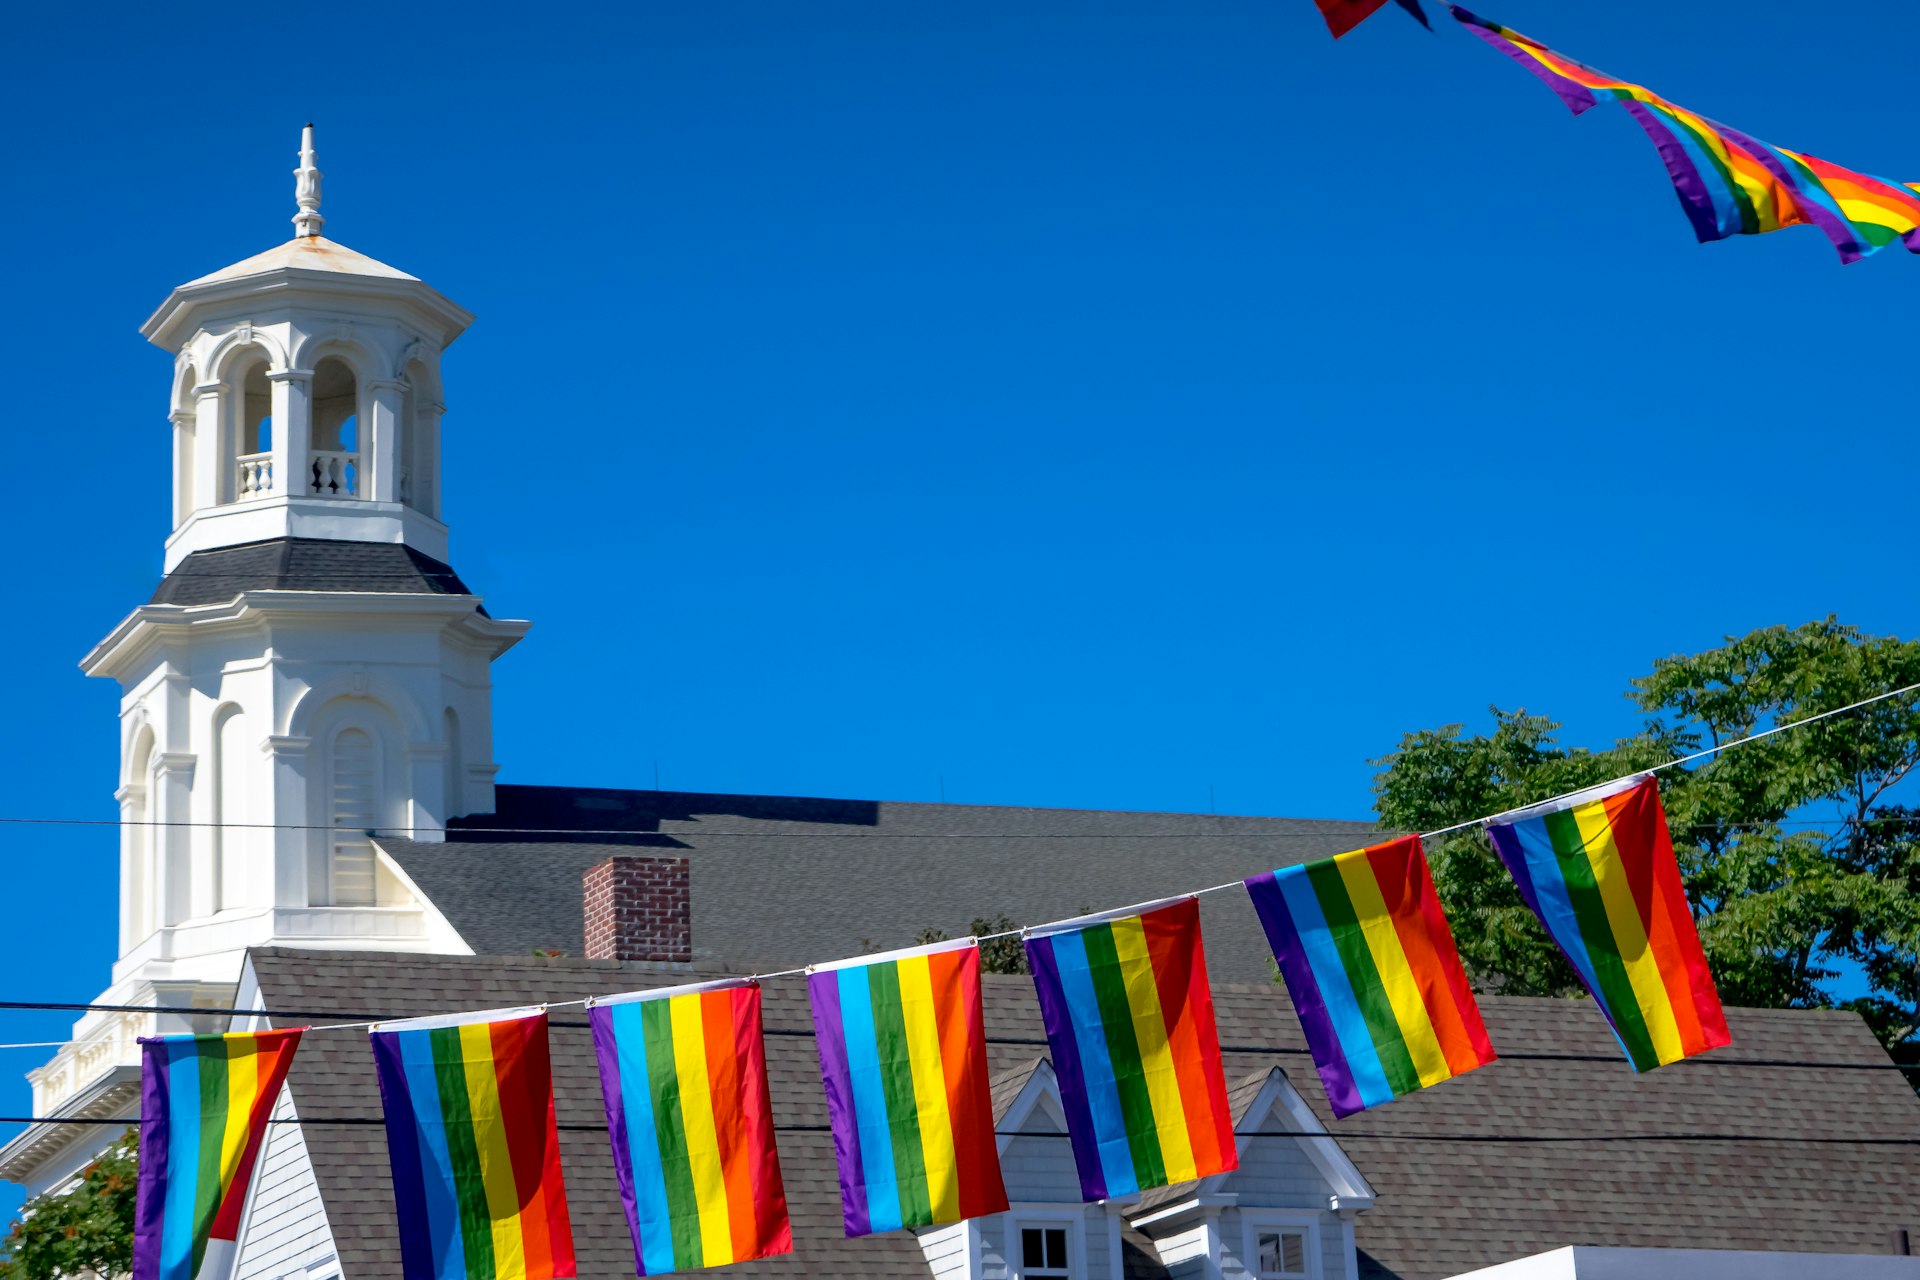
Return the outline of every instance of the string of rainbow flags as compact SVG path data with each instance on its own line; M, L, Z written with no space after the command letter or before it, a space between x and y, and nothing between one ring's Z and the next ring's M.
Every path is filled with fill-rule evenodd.
M1827 235L1844 263L1852 263L1898 242L1920 254L1920 183L1903 183L1855 171L1804 153L1778 147L1673 103L1645 87L1604 74L1512 29L1450 3L1449 13L1461 25L1535 74L1578 116L1603 101L1619 102L1642 127L1659 152L1698 240L1702 243L1796 226L1814 226ZM1336 39L1384 7L1387 0L1315 0ZM1418 0L1394 0L1423 24L1431 26Z
M1104 1200L1229 1171L1238 1165L1194 895L1024 929L1023 936L1085 1197ZM772 1118L756 977L597 997L587 1003L619 1189L640 1276L777 1256L793 1249ZM545 1280L576 1275L548 1052L546 1006L371 1024L406 1280ZM1007 1210L988 1087L978 939L970 938L805 969L848 1236L932 1226ZM1464 1074L1496 1060L1416 835L1246 879L1333 1113L1342 1118ZM1655 779L1647 774L1501 816L1487 828L1521 895L1577 973L1638 1072L1731 1043L1682 886ZM230 1274L247 1189L271 1113L306 1028L144 1039L134 1280L197 1280ZM1700 242L1811 224L1851 263L1897 241L1920 253L1920 184L1899 184L1766 143L1573 60L1511 29L1449 4L1454 19L1541 78L1577 115L1604 101L1619 101L1654 141ZM1337 39L1384 6L1388 0L1315 0ZM1420 0L1394 1L1426 25Z
M1195 893L1022 930L1084 1198L1102 1201L1234 1170L1238 1163ZM772 1115L757 976L596 997L586 1001L618 1186L641 1277L791 1253L793 1248ZM365 1024L381 1093L404 1275L410 1280L545 1280L576 1275L543 1005ZM990 1097L978 937L811 966L804 969L848 1237L933 1226L1008 1210ZM1320 861L1262 872L1242 882L1270 943L1332 1111L1342 1118L1473 1071L1496 1058L1416 834ZM1522 896L1592 995L1635 1071L1647 1071L1731 1042L1685 895L1655 777L1649 772L1499 816L1487 827ZM268 1122L305 1028L144 1038L134 1280L216 1280L230 1274L246 1193Z

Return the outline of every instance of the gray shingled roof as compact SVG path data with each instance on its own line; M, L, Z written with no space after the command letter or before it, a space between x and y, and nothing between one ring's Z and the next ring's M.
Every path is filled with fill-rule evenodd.
M149 603L189 606L222 603L247 590L351 591L390 594L473 594L449 566L402 544L303 538L278 538L258 542L193 552L162 579Z
M1368 1114L1332 1121L1282 987L1216 983L1215 997L1229 1080L1244 1085L1273 1065L1284 1069L1380 1195L1356 1228L1364 1276L1427 1280L1569 1244L1886 1253L1893 1229L1920 1227L1920 1147L1849 1145L1839 1139L1920 1138L1920 1105L1857 1016L1823 1012L1729 1010L1734 1046L1639 1077L1626 1064L1590 1002L1484 997L1482 1013L1503 1061ZM403 1015L522 1004L685 980L688 975L606 962L266 950L252 956L267 1007ZM837 1183L802 982L770 981L765 992L769 1066L782 1163L795 1226L796 1256L746 1265L758 1271L924 1279L928 1273L910 1234L846 1241L840 1236ZM631 1275L631 1252L611 1168L589 1036L577 1010L559 1010L553 1041L559 1121L590 1128L562 1133L563 1160L583 1280ZM347 1276L399 1276L385 1140L379 1127L310 1125L305 1132ZM289 1086L303 1118L379 1115L378 1090L363 1033L309 1036L293 1066ZM988 975L985 986L990 1063L998 1074L1031 1062L1044 1031L1028 980ZM1129 1256L1128 1276L1161 1275L1148 1257ZM1686 1140L1676 1135L1757 1135L1760 1141Z
M996 1124L1005 1120L1010 1109L1033 1076L1047 1060L1043 1058L1029 1058L997 1072L990 1079L990 1092L992 1111Z
M578 956L582 949L580 873L612 853L673 849L690 857L695 957L770 970L910 943L924 927L961 935L971 920L1006 914L1028 924L1115 906L1116 885L1138 902L1360 847L1373 836L1373 825L1359 822L562 788L501 785L495 813L457 821L444 844L378 838L477 953L511 955L547 948ZM1215 975L1257 982L1267 978L1269 962L1258 922L1231 894L1203 899L1203 921Z

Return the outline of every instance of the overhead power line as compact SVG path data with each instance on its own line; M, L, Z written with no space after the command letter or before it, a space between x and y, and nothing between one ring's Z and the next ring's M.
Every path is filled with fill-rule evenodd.
M1601 788L1620 784L1728 751L1760 740L1920 690L1920 682L1739 738L1598 784L1575 788L1557 796L1421 834L1427 839L1479 825L1488 824L1532 808ZM243 1010L211 1010L183 1007L77 1004L38 1002L0 1001L0 1009L62 1009L74 1011L163 1012L218 1016L342 1017L334 1012L318 1014ZM747 975L750 981L798 976L808 973L808 965ZM388 1018L370 1018L361 1022L332 1022L312 1029L316 1031L364 1029ZM1023 935L1040 926L1027 926L979 936L976 941L985 942ZM1187 896L1198 896L1242 887L1242 881L1234 880L1192 891ZM587 1004L586 998L551 1002L545 1008L577 1007ZM1766 1065L1812 1068L1818 1064L1780 1062ZM1868 1069L1865 1064L1834 1064L1835 1069ZM1899 1069L1890 1064L1872 1064L1871 1069ZM1007 835L986 835L982 838L1009 839ZM1261 1047L1249 1051L1267 1053L1277 1051ZM619 831L623 835L650 834L641 832ZM1568 1060L1559 1055L1543 1055L1555 1060ZM582 1026L586 1023L552 1024ZM96 820L71 820L90 823ZM523 829L514 834L527 834ZM17 819L0 821L29 821Z
M438 835L479 835L656 836L667 838L684 834L712 837L771 839L1152 839L1157 838L1202 839L1293 838L1314 832L1267 830L1220 830L1185 832L891 832L856 835L843 829L830 832L715 831L684 832L622 828L436 826L379 826L363 828L371 837L427 832ZM1501 820L1516 813L1584 792L1654 774L1920 690L1918 682L1722 743L1599 783L1589 784L1502 811L1419 833L1429 839ZM0 824L285 830L338 830L334 824L227 822L109 818L0 817ZM1760 823L1692 824L1692 829L1729 829L1739 827L1900 823L1906 818L1838 818L1829 823L1811 819ZM1221 815L1226 820L1275 821L1247 815ZM1195 891L1204 894L1231 886L1221 885Z
M1338 832L1254 829L1242 830L1103 832L912 832L876 831L868 834L842 829L822 832L715 830L703 826L698 830L650 829L643 828L382 826L357 829L374 838L407 838L418 832L455 837L454 843L503 843L458 840L468 835L656 838L667 840L688 837L700 839L903 840L1258 840L1329 836ZM0 825L282 830L343 830L334 824L309 824L91 818L0 817ZM1919 817L1835 817L1831 820L1803 819L1676 824L1688 831L1897 825L1920 825ZM1219 815L1224 821L1289 821L1249 815ZM1324 819L1320 821L1364 828L1372 826L1363 820ZM1412 833L1374 827L1375 833L1388 838ZM572 843L556 840L521 840L525 843Z

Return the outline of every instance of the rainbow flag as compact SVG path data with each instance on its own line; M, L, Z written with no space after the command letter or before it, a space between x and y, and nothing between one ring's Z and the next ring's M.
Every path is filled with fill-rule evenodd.
M1911 187L1866 175L1766 143L1680 107L1646 88L1589 68L1516 31L1451 4L1452 15L1483 41L1513 58L1548 85L1577 116L1603 101L1619 101L1654 142L1699 240L1704 243L1740 234L1760 234L1795 225L1814 225L1826 234L1844 261L1851 263L1897 241L1920 253L1920 203Z
M1494 845L1525 899L1602 1009L1637 1071L1644 1071L1730 1043L1730 1036L1684 892L1654 777L1649 776L1588 791L1519 812L1488 828Z
M809 968L808 987L839 1172L845 1233L848 1237L955 1221L1008 1209L999 1163L987 1069L977 940L967 939Z
M133 1264L133 1280L191 1280L229 1275L235 1258L238 1230L252 1173L272 1111L305 1028L226 1034L142 1037L142 1106Z
M1237 1169L1237 1157L1195 898L1184 897L1071 920L1026 931L1026 944L1085 1199L1108 1199Z
M791 1253L792 1238L771 1116L758 981L728 980L598 998L588 1004L618 1182L634 1246L637 1273L646 1276Z
M1317 5L1333 36L1338 39L1371 16L1386 4L1388 0L1316 0ZM1424 26L1431 30L1431 26L1418 0L1395 0L1396 3Z
M384 1109L405 1280L545 1280L576 1275L569 1215L560 1164L544 1007L460 1014L376 1024L370 1033Z
M1496 1059L1435 891L1419 836L1409 836L1318 862L1279 869L1245 881L1304 1030L1327 1096L1336 1116L1343 1117L1485 1065Z

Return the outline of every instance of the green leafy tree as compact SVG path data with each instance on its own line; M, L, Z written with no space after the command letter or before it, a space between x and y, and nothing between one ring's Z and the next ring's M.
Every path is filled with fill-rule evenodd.
M1864 974L1872 993L1853 1003L1901 1057L1920 1018L1920 908L1920 813L1893 803L1893 791L1920 766L1920 706L1908 696L1772 736L1659 776L1687 894L1721 995L1727 1003L1768 1007L1830 1006L1829 982L1847 968ZM1494 708L1491 733L1467 735L1459 724L1411 733L1376 766L1376 810L1384 826L1425 832L1552 797L1920 681L1920 643L1869 635L1830 619L1794 628L1766 627L1699 654L1661 659L1626 694L1648 716L1640 732L1603 749L1562 746L1557 723L1543 716ZM1575 975L1525 906L1482 829L1476 826L1428 842L1434 876L1466 966L1478 987L1511 994L1570 995L1580 991Z
M31 1201L0 1244L0 1280L50 1280L88 1276L117 1277L131 1274L137 1180L137 1138L131 1129L85 1170L76 1186L64 1192Z
M1002 914L992 919L975 918L968 925L968 935L986 938L980 945L982 972L998 974L1024 974L1029 972L1024 944L1016 932L1021 926L1010 917ZM923 946L949 940L950 935L940 929L929 928L919 931L914 944ZM1011 933L1008 937L989 937L989 935Z

